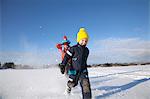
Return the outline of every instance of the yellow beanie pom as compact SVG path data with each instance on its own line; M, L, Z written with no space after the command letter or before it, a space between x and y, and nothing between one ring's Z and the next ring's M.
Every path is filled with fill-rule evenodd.
M85 39L83 38L89 39L88 33L86 32L85 28L80 28L80 29L77 35L77 42L78 42L83 39Z

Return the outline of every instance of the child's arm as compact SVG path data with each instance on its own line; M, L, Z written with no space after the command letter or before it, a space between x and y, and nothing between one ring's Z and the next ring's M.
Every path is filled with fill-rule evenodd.
M86 64L87 66L87 61L89 54L89 49L87 47L87 53L86 60Z
M65 67L70 58L72 57L73 53L73 48L69 48L71 49L67 50L66 55L65 53L64 59L63 59L61 64L59 64L59 65L61 69L61 73L64 74L65 70Z
M71 48L68 50L67 51L65 55L63 61L62 59L62 64L65 65L66 65L69 60L73 55L73 48Z

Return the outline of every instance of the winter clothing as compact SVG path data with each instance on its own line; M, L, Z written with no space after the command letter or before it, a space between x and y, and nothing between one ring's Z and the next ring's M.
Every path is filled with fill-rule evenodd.
M68 37L64 36L63 39L62 43L56 45L56 46L61 53L62 55L61 54L62 57L62 61L64 57L66 53L66 51L67 51L70 46L69 47L70 42L67 38ZM64 45L67 45L68 47L68 48L66 48L62 49L63 44Z
M81 72L78 72L74 75L69 75L69 82L68 80L67 85L69 88L69 93L71 89L71 88L76 86L78 84L78 80L81 86L82 91L83 99L91 99L92 95L91 90L90 83L88 75L88 71L86 70L85 70Z
M69 59L72 58L72 65L75 70L80 72L86 69L87 69L87 60L89 53L89 51L87 47L83 46L82 46L79 44L76 45L72 47L68 50L67 49L67 53L64 58L62 62L62 64L66 65Z
M62 44L66 44L69 45L71 43L67 38L65 35L64 38L62 42Z
M69 80L67 84L69 88L75 87L78 83L79 80L82 89L83 99L91 99L92 95L91 97L91 91L89 79L88 75L87 66L87 60L89 53L89 51L87 47L83 46L82 46L79 44L78 44L74 46L69 49L66 54L61 64L63 68L63 65L64 67L70 58L72 60L72 64L74 71L77 71L73 73L75 74L73 74L69 75Z
M56 47L61 50L62 50L62 45L61 44L57 44Z
M72 66L73 68L69 71L71 71L69 75L69 81L67 83L68 89L69 94L70 92L72 87L75 87L78 83L79 80L81 87L82 91L83 99L91 99L92 97L90 84L88 75L87 64L87 59L89 54L89 50L86 46L86 45L84 46L79 44L80 40L84 39L86 39L84 38L89 39L89 37L87 33L84 28L80 28L80 29L77 35L77 43L78 41L77 45L75 45L71 47L67 51L63 60L62 59L62 63L60 65L62 69L62 71L63 71L68 61L71 59Z
M77 42L78 42L83 39L85 39L83 38L89 39L88 33L86 32L85 28L80 28L80 29L77 35Z
M59 67L62 74L66 73L65 72L65 66L63 64L59 64Z
M56 46L59 50L61 53L62 60L63 60L66 53L70 46L69 47L70 41L66 38L68 37L64 36L63 38L63 42L61 44L57 44ZM69 60L66 65L67 66L61 66L63 65L59 64L60 69L62 74L65 74L63 73L67 74L70 68L71 69L72 68L71 64L71 60ZM68 46L68 47L65 47L62 49L63 44L64 45ZM64 69L64 67L65 67L65 68ZM65 73L65 71L66 71L66 72Z

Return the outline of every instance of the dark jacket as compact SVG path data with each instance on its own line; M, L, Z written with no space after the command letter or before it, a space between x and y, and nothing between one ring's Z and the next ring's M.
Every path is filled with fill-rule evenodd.
M87 59L89 54L89 50L86 46L82 46L78 44L73 46L67 51L67 52L62 62L63 65L66 65L69 59L71 58L72 62L72 65L75 70L80 72L87 69Z

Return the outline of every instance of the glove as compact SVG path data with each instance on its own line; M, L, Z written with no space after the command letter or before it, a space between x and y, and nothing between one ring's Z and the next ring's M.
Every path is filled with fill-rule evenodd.
M62 49L62 45L61 44L57 44L56 46L58 49Z
M64 74L65 70L65 65L64 65L60 63L59 65L61 73Z

